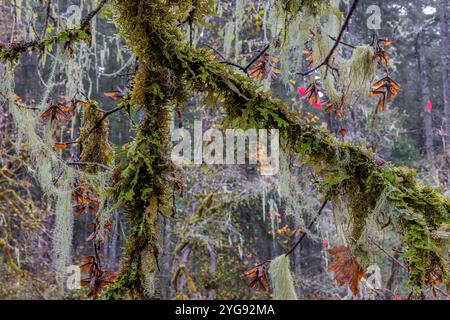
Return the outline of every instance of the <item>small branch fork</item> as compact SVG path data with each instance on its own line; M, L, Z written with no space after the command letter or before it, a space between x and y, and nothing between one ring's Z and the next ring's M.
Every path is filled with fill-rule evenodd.
M207 46L207 47L215 52L218 56L224 60L220 62L220 63L228 65L235 67L239 69L248 75L248 69L264 55L270 47L270 44L267 44L258 54L257 53L253 59L244 67L236 63L227 60L222 54L212 47L208 45Z
M335 38L335 43L326 57L320 64L305 73L299 73L300 75L305 76L306 76L312 73L322 67L325 66L333 70L337 69L333 67L330 64L330 60L332 56L339 44L344 44L341 40L345 31L347 28L351 18L356 8L359 1L360 0L354 0L352 5L346 18L338 36L336 40ZM351 45L345 44L346 45L350 46Z

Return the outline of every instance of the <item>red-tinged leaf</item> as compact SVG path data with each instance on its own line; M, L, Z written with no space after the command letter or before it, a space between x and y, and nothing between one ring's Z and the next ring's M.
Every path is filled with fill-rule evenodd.
M427 108L428 112L431 112L432 110L432 104L430 100L428 100L426 106L426 110Z
M381 39L381 43L382 41L383 45L388 46L392 45L393 41L385 39Z
M280 58L275 56L271 56L271 59L273 63L277 63L281 61L281 59Z
M305 96L306 92L307 92L307 88L303 87L302 88L301 86L297 88L297 90L300 96Z
M359 264L356 258L352 256L351 251L348 247L340 246L328 250L328 253L333 256L334 256L334 260L330 264L328 268L328 272L334 272L334 277L340 287L344 285L348 284L350 289L354 295L358 294L359 290L358 286L365 273L363 268Z
M382 86L383 85L384 85L386 78L384 78L374 83L372 86L373 89L376 90Z
M100 204L99 200L98 199L93 197L89 197L90 200L92 204L93 204L98 207Z
M107 283L111 283L115 281L120 274L120 272L118 272L106 271L102 278L102 282L106 284Z
M83 286L90 285L91 283L91 278L84 278L86 279L81 279L80 281L80 285Z
M338 132L338 133L342 138L345 137L346 133L346 129L342 128L340 128Z
M384 95L380 97L379 103L378 105L381 112L383 112L385 108L385 97Z
M313 105L311 106L320 110L323 110L323 107L320 103L314 102L310 105Z

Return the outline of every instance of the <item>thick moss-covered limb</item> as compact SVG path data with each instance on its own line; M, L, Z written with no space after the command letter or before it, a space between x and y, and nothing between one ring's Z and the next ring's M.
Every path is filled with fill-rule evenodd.
M130 148L129 159L123 174L124 180L120 182L121 189L119 197L127 203L133 229L129 258L137 257L147 244L155 241L153 227L143 231L146 236L141 239L137 227L142 220L142 213L151 203L159 205L166 202L164 183L160 182L161 168L167 166L163 156L163 145L166 141L166 102L181 103L186 94L185 86L208 93L209 97L221 99L231 125L241 127L278 128L288 147L313 163L323 179L323 185L331 194L346 193L352 222L350 244L357 249L367 220L377 205L382 194L389 190L388 204L396 209L395 226L398 232L404 235L407 247L407 259L411 274L411 281L417 287L430 284L430 271L443 281L447 276L448 266L442 255L442 239L430 239L430 233L449 222L450 201L442 197L437 191L421 187L414 179L412 170L405 168L391 168L386 165L378 165L370 153L347 143L340 142L334 137L318 128L305 124L289 111L286 103L271 96L271 92L265 92L244 74L233 72L230 67L213 60L209 51L195 49L183 40L182 32L176 27L180 21L184 21L192 8L192 1L168 0L151 1L147 0L115 0L120 24L127 40L140 62L139 71L134 81L133 98L137 104L145 106L148 115L137 139ZM156 220L152 219L149 226L154 226ZM354 250L360 253L365 250Z
M168 126L170 118L169 105L179 103L186 96L182 78L164 64L162 53L157 46L160 37L157 32L173 32L173 39L181 39L181 33L177 31L176 27L164 24L176 13L168 11L164 1L115 1L116 9L118 14L117 21L127 42L138 60L138 70L132 84L131 97L133 105L141 107L144 113L143 119L138 128L138 135L128 147L127 160L121 165L114 188L118 204L125 210L131 230L127 243L125 265L122 274L114 285L110 287L106 295L107 298L122 298L128 296L135 298L152 298L154 294L153 276L158 270L158 255L160 238L160 218L164 215L170 215L169 183L164 179L165 174L174 170L167 156Z

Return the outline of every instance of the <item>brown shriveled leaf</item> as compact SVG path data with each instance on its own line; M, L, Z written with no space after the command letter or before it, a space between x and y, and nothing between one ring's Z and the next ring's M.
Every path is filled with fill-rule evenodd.
M253 78L260 79L264 78L268 76L270 71L274 74L281 74L281 69L274 65L275 64L279 63L281 59L275 56L272 56L267 53L265 53L256 61L252 64L248 70L248 75ZM272 80L271 78L268 80Z
M349 248L342 246L329 249L328 252L330 255L334 256L334 260L330 264L327 270L329 272L334 272L334 277L339 286L344 286L342 285L348 284L350 289L354 295L358 294L359 290L358 285L365 273L363 268L359 264L356 258L352 256L351 252Z
M74 209L74 216L78 217L83 215L86 212L87 208L86 206L82 205L80 206L76 206Z
M42 113L40 117L44 123L56 121L65 122L69 120L76 115L76 108L73 104L67 103L69 104L58 103L60 102L53 102L47 110Z
M244 273L245 276L250 279L250 283L248 284L248 288L254 289L255 288L259 285L259 289L265 293L267 294L269 291L269 285L267 274L267 268L265 264L263 264L265 263L258 265L249 270Z
M94 273L96 274L88 278L82 279L80 284L83 286L89 285L90 289L88 296L93 298L94 300L98 298L99 293L109 284L113 283L120 274L119 272L115 272L107 271L103 272L99 271Z

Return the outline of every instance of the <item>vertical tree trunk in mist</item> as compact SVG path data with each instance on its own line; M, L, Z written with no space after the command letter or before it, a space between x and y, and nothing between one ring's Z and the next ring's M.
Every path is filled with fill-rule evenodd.
M450 136L450 87L449 83L450 65L450 53L449 34L448 17L449 19L447 8L448 4L448 0L439 0L439 4L437 10L439 13L440 22L441 44L442 77L443 83L443 97L444 105L445 127L446 132L447 136L447 148L449 148Z
M430 94L428 74L429 66L427 62L426 55L426 50L424 45L424 35L418 35L416 43L416 49L418 68L420 76L419 87L420 103L423 110L423 123L425 138L425 149L426 157L429 163L433 163L434 154L433 149L433 138L432 117L431 113L426 107L427 103L430 99Z

